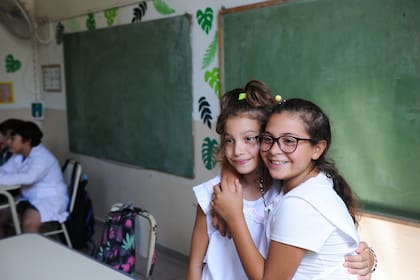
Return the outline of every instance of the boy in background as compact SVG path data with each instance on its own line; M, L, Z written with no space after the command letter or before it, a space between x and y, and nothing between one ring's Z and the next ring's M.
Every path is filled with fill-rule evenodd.
M27 121L23 121L14 127L8 142L9 150L13 155L4 165L0 167L0 186L20 185L21 194L18 198L17 210L19 214L23 232L39 232L41 224L50 221L64 222L68 215L67 208L69 199L67 187L64 181L60 166L56 158L41 142L43 134L39 128L35 123ZM3 227L10 218L10 214L7 210L0 212L0 238L4 232Z

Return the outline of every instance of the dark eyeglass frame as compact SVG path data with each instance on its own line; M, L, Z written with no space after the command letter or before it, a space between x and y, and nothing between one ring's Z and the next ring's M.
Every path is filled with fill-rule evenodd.
M301 141L308 141L312 142L313 140L309 138L301 138L293 136L288 135L284 135L279 137L273 137L272 135L268 134L263 134L259 136L260 146L260 150L263 152L267 152L271 150L275 142L278 146L280 150L284 153L288 154L293 153L297 148L300 140ZM283 146L282 145L280 140L286 138L297 140L296 141L296 142L293 149L285 151ZM264 138L271 138L271 143L269 148L267 149L263 149L263 145L267 145L269 143L264 143Z

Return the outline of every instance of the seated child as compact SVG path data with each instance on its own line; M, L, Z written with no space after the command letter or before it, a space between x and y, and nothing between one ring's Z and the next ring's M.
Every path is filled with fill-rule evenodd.
M42 223L50 221L56 221L61 222L65 221L68 215L67 208L69 199L67 187L64 180L59 163L53 154L41 144L41 139L43 134L37 125L33 122L23 121L13 129L9 143L9 151L14 154L4 165L0 167L0 186L21 185L21 193L18 199L19 202L17 206L23 232L38 232ZM11 216L7 211L0 212L0 238L4 235L3 227Z

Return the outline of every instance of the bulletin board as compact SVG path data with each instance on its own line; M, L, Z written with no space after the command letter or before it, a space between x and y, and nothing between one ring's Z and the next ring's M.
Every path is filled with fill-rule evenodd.
M65 74L70 150L73 152L116 161L185 177L193 177L192 95L192 77L190 31L190 16L183 15L168 18L65 35L64 41Z
M265 81L275 93L287 98L298 97L309 99L320 105L330 117L333 130L333 142L331 154L343 174L360 198L366 211L409 220L420 221L420 51L420 0L317 0L299 1L276 1L224 10L219 15L221 81L225 90L244 85L249 79L259 79Z
M53 65L42 65L42 74L43 86L43 90L49 92L58 92L62 91L61 80L61 67L58 63Z
M0 82L0 104L4 104L13 103L14 101L13 83L11 82Z

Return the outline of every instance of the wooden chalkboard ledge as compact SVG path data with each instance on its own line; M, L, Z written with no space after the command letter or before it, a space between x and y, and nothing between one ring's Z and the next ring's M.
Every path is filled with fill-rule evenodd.
M404 218L399 218L383 215L385 214L380 214L368 212L363 211L361 215L362 218L365 217L382 220L385 221L413 227L420 228L420 221L409 220Z

